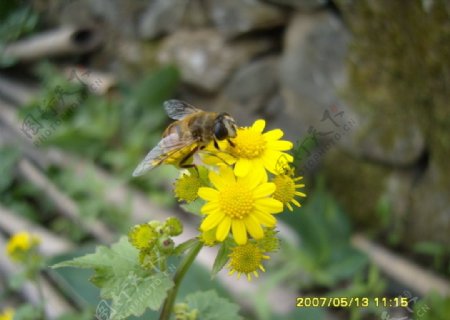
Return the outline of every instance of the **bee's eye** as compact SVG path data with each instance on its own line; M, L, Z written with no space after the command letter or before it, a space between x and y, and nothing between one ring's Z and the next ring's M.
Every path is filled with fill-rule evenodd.
M220 121L219 121L215 123L214 128L214 136L219 140L223 140L227 138L228 136L228 131L224 123Z

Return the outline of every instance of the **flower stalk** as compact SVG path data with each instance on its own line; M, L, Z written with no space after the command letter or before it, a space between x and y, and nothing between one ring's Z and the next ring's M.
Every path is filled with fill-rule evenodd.
M202 242L198 241L194 247L189 251L178 267L173 279L174 281L174 286L168 293L168 295L164 303L160 316L159 320L169 320L181 282L197 256L203 246Z

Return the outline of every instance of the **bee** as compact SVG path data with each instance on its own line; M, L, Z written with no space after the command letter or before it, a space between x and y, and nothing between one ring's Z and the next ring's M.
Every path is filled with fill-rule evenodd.
M177 100L164 101L164 108L169 117L177 121L170 124L165 130L159 143L150 151L133 172L133 176L139 176L148 171L162 164L171 164L183 168L195 167L195 165L190 163L190 159L198 152L202 150L213 140L215 148L219 150L218 140L227 140L231 146L235 146L230 139L236 137L237 127L234 119L226 113L207 112L197 108L185 102Z

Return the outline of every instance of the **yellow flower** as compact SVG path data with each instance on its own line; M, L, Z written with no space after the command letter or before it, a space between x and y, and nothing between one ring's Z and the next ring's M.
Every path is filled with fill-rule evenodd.
M0 314L0 320L13 320L14 316L14 310L11 308L7 308L1 313Z
M298 207L301 207L301 205L295 198L295 196L306 197L304 193L297 191L298 188L302 188L306 185L302 184L296 184L297 180L298 181L304 178L302 176L294 178L291 174L282 174L275 176L273 182L276 186L276 190L273 195L274 199L280 200L283 204L287 206L290 211L293 211L292 203Z
M151 249L154 245L158 239L158 234L154 227L149 224L141 224L133 227L128 236L131 244L137 249L142 250Z
M19 232L11 237L7 244L6 250L8 255L12 260L17 261L21 261L24 255L39 245L41 239L27 232Z
M216 236L216 230L215 228L207 231L201 232L199 236L200 241L201 241L207 246L213 246L217 243Z
M277 174L276 166L280 158L283 157L289 162L293 162L293 157L287 153L281 152L292 149L293 145L291 141L279 140L284 134L282 130L277 129L262 133L265 127L265 121L261 119L254 122L254 124L250 127L239 128L237 132L237 136L232 140L234 147L229 146L228 151L236 158L236 162L234 170L236 175L241 177L247 175L250 170L255 171L262 171L265 167L269 172Z
M198 196L198 189L202 186L202 182L199 176L195 174L182 174L177 180L174 185L174 192L179 201L185 201L188 203L194 201Z
M252 272L255 277L258 277L258 269L264 272L266 272L262 264L262 261L271 258L268 256L264 255L262 250L254 243L249 242L246 244L237 246L231 249L232 251L230 255L230 261L228 266L230 270L229 275L233 275L236 271L238 275L238 280L242 274L246 274L248 280L250 281Z
M275 190L275 184L267 182L267 176L265 173L261 174L256 171L251 171L244 177L236 177L231 168L227 167L221 167L219 173L209 172L209 178L215 189L207 187L200 188L198 193L201 198L208 202L202 207L201 213L208 215L203 221L200 227L201 231L205 232L217 227L216 234L216 239L223 242L231 230L234 238L237 244L245 244L247 241L247 232L255 239L260 239L265 235L261 225L272 227L276 225L276 220L272 214L281 212L283 206L281 202L270 197Z
M278 230L277 232L274 228L267 228L265 231L264 237L256 242L259 247L266 253L276 251L279 249L279 240L277 237Z

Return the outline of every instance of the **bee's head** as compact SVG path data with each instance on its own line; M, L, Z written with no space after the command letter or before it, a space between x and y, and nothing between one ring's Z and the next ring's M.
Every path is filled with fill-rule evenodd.
M236 137L237 126L234 120L231 116L226 113L220 113L215 120L214 126L213 131L214 129L214 135L217 140L223 140L228 138L231 137L231 138Z

